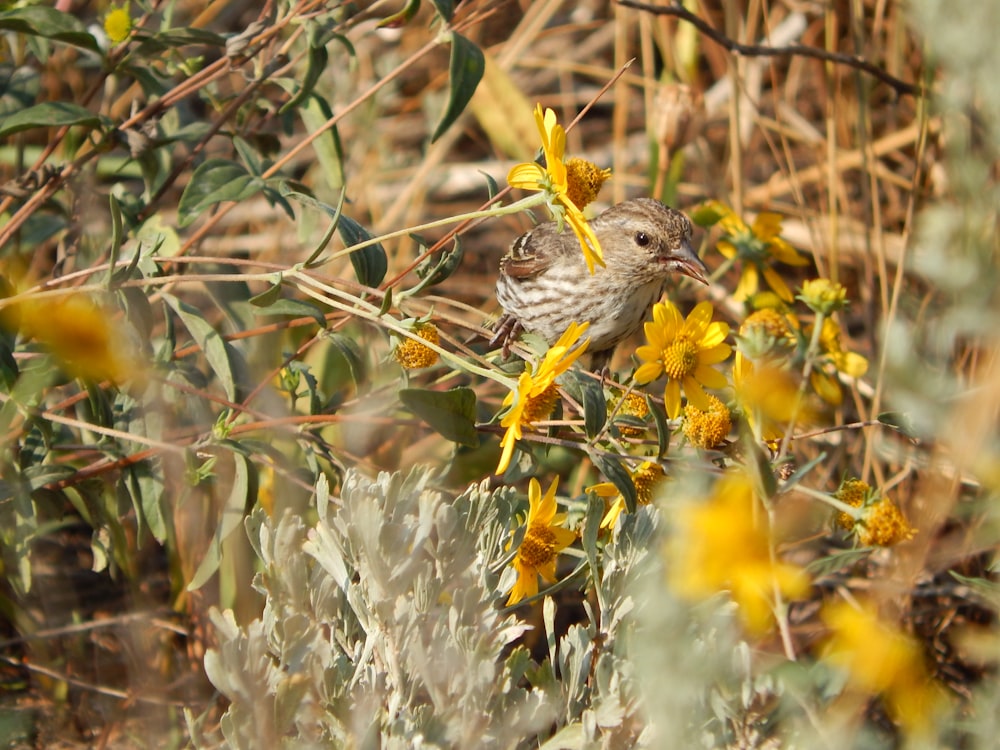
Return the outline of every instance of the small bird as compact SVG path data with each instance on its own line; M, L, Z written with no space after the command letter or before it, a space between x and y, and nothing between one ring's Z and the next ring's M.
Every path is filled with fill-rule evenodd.
M495 294L505 313L496 324L491 346L502 343L504 356L508 355L510 346L523 329L539 335L552 345L572 322L591 324L585 335L589 337L593 369L604 370L616 345L636 332L664 291L667 278L676 272L707 284L707 269L691 246L692 225L686 216L654 199L637 198L614 205L589 222L602 247L606 267L597 266L593 275L589 272L575 234L568 230L560 232L555 221L539 225L517 238L501 261Z

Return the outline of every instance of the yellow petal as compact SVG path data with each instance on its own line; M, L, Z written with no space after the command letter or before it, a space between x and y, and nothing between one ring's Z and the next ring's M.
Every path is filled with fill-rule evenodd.
M736 257L737 251L733 244L725 240L720 240L716 246L720 253L724 255L727 259L732 259Z
M698 381L706 387L714 389L721 389L726 388L729 384L725 376L720 372L708 366L698 366L693 373L693 378ZM685 384L685 392L687 392L687 387Z
M838 352L833 358L835 366L839 371L856 378L861 377L867 372L869 361L864 357L856 353L847 351L849 352Z
M651 382L659 378L663 373L663 369L661 364L657 362L647 362L639 367L633 376L634 381L641 385Z
M842 403L843 395L838 380L822 372L814 371L810 377L810 381L815 391L824 401L833 406L838 406Z
M508 174L507 179L509 185L514 188L537 191L543 188L545 180L545 171L538 163L520 163L511 168Z
M698 342L699 346L703 348L709 348L714 347L721 343L728 336L730 329L728 324L720 321L717 321L710 324Z
M776 294L786 301L791 302L793 299L793 295L780 275L770 267L764 267L763 272L764 276L769 285Z
M699 341L704 334L709 324L711 323L714 309L711 303L707 301L703 301L698 303L695 307L689 314L683 325L682 332L688 336L692 340Z
M758 273L756 267L750 263L745 264L738 284L733 296L738 301L744 301L756 292L758 288Z
M711 408L711 403L706 393L700 384L692 377L685 377L683 384L684 391L689 403L699 410L708 412Z
M678 381L671 379L666 383L664 394L665 409L670 419L677 419L681 411L680 384Z
M697 356L697 360L700 365L708 365L717 364L727 359L732 352L732 348L729 344L721 343L711 347L701 349Z

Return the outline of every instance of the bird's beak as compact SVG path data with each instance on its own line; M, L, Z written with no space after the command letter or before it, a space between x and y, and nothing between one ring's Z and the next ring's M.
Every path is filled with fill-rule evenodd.
M689 242L685 241L678 252L670 254L670 260L675 270L682 274L707 285L709 284L707 276L708 270L704 263L698 256Z

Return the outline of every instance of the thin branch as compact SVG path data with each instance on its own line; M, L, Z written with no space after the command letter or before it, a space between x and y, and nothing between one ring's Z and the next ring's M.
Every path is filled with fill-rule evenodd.
M694 25L701 33L729 51L747 57L782 56L794 56L807 57L843 65L857 69L869 74L894 89L898 95L924 96L923 86L906 82L890 74L883 69L859 56L833 52L805 45L792 45L777 47L742 44L719 32L703 19L676 2L672 2L666 5L653 5L635 0L618 0L619 5L659 15L674 16Z

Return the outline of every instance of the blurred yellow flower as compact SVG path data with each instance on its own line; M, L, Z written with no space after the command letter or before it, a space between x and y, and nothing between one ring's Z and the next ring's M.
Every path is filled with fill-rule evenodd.
M666 480L666 475L662 467L657 463L646 461L629 474L635 486L638 506L649 505L654 499L654 491ZM612 482L604 482L585 488L589 492L593 492L606 500L614 498L600 523L600 528L613 528L617 522L619 516L626 509L624 498Z
M507 601L508 607L538 593L538 576L549 583L556 583L555 565L558 554L576 540L576 533L561 527L566 518L566 513L556 514L555 495L558 479L554 479L546 493L542 496L539 482L533 477L529 483L529 511L525 523L526 531L511 566L517 571L517 578Z
M723 388L729 385L724 375L712 368L729 357L733 347L723 342L730 331L727 323L712 321L713 309L709 302L700 302L684 320L674 304L668 300L655 304L653 310L654 320L645 323L644 329L648 344L637 348L636 354L642 362L633 376L637 384L646 384L664 375L668 378L664 394L666 410L671 419L677 419L681 410L681 387L689 402L706 412L711 406L703 387Z
M555 113L550 109L543 111L539 103L534 113L541 140L545 161L544 167L535 162L516 164L508 174L507 181L511 187L533 191L544 190L549 196L548 205L557 221L567 220L577 237L590 272L594 273L595 263L604 266L603 253L598 239L581 210L595 199L601 186L611 175L610 169L601 169L584 159L572 159L564 161L566 131L558 124Z
M413 339L405 338L394 347L393 354L398 363L406 369L417 369L431 366L439 360L438 352ZM425 322L419 322L413 325L412 331L416 336L435 345L440 345L440 336L437 328L433 323Z
M798 390L798 381L788 369L777 366L766 360L759 365L737 350L733 370L733 380L737 403L752 431L765 442L774 443L782 439L794 415L794 407ZM796 421L811 421L812 415L808 409L802 409Z
M770 265L776 261L795 266L808 265L807 259L803 257L786 241L780 237L782 218L780 214L768 212L759 213L750 227L730 208L719 201L711 201L706 206L707 210L719 216L718 223L726 236L716 244L718 249L728 259L739 259L742 264L741 275L733 297L740 302L756 293L759 287L759 276L763 275L771 289L785 301L793 301L793 295L784 280Z
M105 17L103 26L109 40L114 44L119 44L127 39L132 29L132 21L129 10L129 5L127 2L123 7L112 9Z
M680 596L694 600L708 598L726 589L739 608L741 618L748 631L759 635L769 630L774 621L775 591L790 599L801 598L808 593L810 582L808 575L799 567L777 561L772 554L772 541L767 522L767 513L758 504L749 477L741 472L729 472L716 483L713 493L705 502L683 508L677 512L675 527L666 547L668 583Z
M856 607L845 601L825 606L821 616L832 632L820 651L824 661L846 672L849 689L865 695L882 695L890 715L911 735L921 735L933 729L936 715L943 707L943 694L928 672L920 645L912 638L881 621L873 606L866 604Z
M67 373L91 381L109 380L119 383L138 374L138 364L123 341L123 332L114 325L114 312L97 304L87 295L74 293L62 297L24 300L4 310L2 321L6 327L20 332L25 338L35 340L51 353Z
M578 339L589 328L589 323L577 324L573 322L560 338L546 353L537 370L532 372L529 364L519 378L517 389L506 396L502 406L510 408L500 422L506 430L500 444L503 451L495 473L500 475L508 468L516 441L522 437L522 427L531 426L534 422L548 418L560 397L554 380L564 373L586 350L589 344L589 338L577 346Z
M825 401L833 406L839 406L844 398L836 371L853 378L861 377L867 372L868 360L860 354L842 349L840 326L831 318L824 318L820 338L820 347L821 355L810 376L810 381L817 394ZM807 330L807 335L811 335L811 331Z

